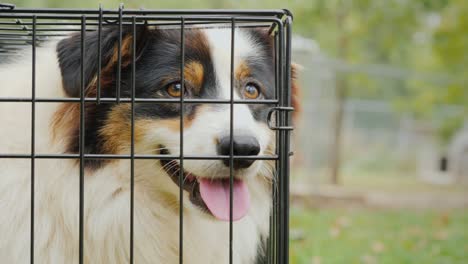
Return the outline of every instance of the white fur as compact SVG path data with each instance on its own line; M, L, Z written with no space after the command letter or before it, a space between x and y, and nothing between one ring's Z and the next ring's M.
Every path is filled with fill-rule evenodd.
M72 160L52 160L36 159L35 182L35 263L76 263L78 258L79 190L79 168ZM85 232L84 251L86 263L129 263L130 161L118 160L97 171L86 172L84 192ZM178 263L179 189L162 169L158 160L136 160L135 165L135 263ZM30 159L0 159L0 259L2 263L25 263L29 262L30 224ZM221 222L202 212L191 203L184 191L184 263L228 263L229 245L229 222ZM262 162L257 161L252 168L243 172L250 191L252 205L247 216L234 223L234 263L253 263L261 235L267 235L271 199L268 184L260 174ZM0 153L30 154L31 107L29 103L0 103ZM185 131L185 154L216 155L214 138L229 133L229 106L220 110L204 109ZM31 97L31 54L26 52L25 57L16 63L0 66L0 97ZM60 74L55 53L55 42L37 51L37 97L63 97ZM59 104L47 103L36 103L36 153L61 153L64 145L50 140L50 121ZM208 35L215 62L216 73L224 91L224 98L229 98L229 48L229 30L212 32ZM253 133L259 140L263 154L271 140L271 133L266 127L255 122L247 106L235 105L235 133ZM168 146L173 154L178 154L179 135L163 127L154 127L137 146L137 154L151 151L146 142L160 142ZM187 161L184 166L188 171L209 177L226 175L227 171L220 161ZM239 32L236 36L236 61L247 54L255 54L255 47Z

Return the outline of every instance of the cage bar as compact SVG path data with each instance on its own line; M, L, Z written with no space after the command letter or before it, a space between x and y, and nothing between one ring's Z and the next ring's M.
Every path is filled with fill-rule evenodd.
M184 101L185 103L198 104L206 103L207 104L231 104L230 100L218 99L185 99ZM135 103L180 103L180 99L146 98L135 98ZM62 103L78 102L78 103L82 100L79 98L36 98L35 101L41 103L55 103L64 102ZM245 100L234 100L232 103L235 104L266 104L275 105L279 103L279 101L275 99L253 100ZM10 98L0 98L0 102L32 102L32 99L28 98L8 97ZM100 98L100 103L113 103L117 102L116 98L107 98ZM84 98L85 102L93 102L98 103L97 99L92 97ZM120 101L122 103L131 103L131 98L121 98Z
M131 155L130 160L131 164L130 187L130 264L134 264L134 194L135 172L135 104L136 90L135 86L136 76L136 36L136 18L134 15L132 18L132 45L131 82L131 140Z
M284 16L290 16L291 13L285 9L267 9L269 10L261 9L240 9L236 10L222 9L171 9L149 10L141 9L137 10L127 9L122 12L123 15L147 15L151 14L172 15L180 18L180 15L190 15L211 16L224 15L233 16L231 15L240 16L255 16L259 17L266 16L275 16L281 18ZM9 8L7 13L18 14L30 13L37 14L67 14L90 15L99 13L99 11L95 9L72 9L50 8L39 8L35 9L21 8ZM102 11L105 14L112 14L116 15L121 11L119 10L107 9Z
M181 87L180 104L180 134L179 132L180 140L179 146L180 148L180 156L179 163L180 161L179 182L179 240L179 263L182 264L183 262L183 195L184 173L184 136L183 138L184 130L184 107L185 85L184 73L185 65L185 18L182 16L180 19L180 39L181 37L180 46L181 53L180 70Z
M81 34L81 57L80 72L81 78L80 101L80 119L79 154L80 169L79 174L80 179L79 182L79 263L83 264L84 258L83 246L84 242L84 166L85 161L84 157L85 151L85 122L84 118L85 114L85 104L84 100L85 94L85 70L84 66L85 58L85 52L86 48L85 43L86 15L82 15Z
M120 97L121 81L121 77L122 57L122 31L123 11L123 4L119 4L118 23L118 57L117 68L116 79L117 77L116 84L116 96L117 104L120 103Z
M131 155L119 154L83 154L84 159L111 159L131 159ZM67 153L63 154L39 154L33 155L37 159L76 159L80 158L80 154L70 154ZM181 157L178 155L171 155L149 154L135 154L133 159L146 159L165 160L178 159ZM228 155L185 155L184 158L186 160L219 160L228 159L231 157ZM277 160L279 155L266 155L248 156L234 155L232 158L235 160L242 160L246 159L259 160ZM0 154L0 158L9 159L31 159L32 155L28 154Z
M183 211L184 160L229 160L229 263L234 263L234 236L233 207L234 161L239 160L262 160L275 162L275 171L271 187L271 201L270 232L267 247L267 263L283 264L288 263L289 187L289 169L291 117L291 36L292 18L288 10L136 10L124 9L122 4L117 10L103 9L101 5L96 9L29 9L0 7L0 55L22 51L18 47L32 45L32 97L1 97L0 103L31 103L31 153L18 154L0 153L0 159L31 159L31 207L30 262L34 264L34 252L35 160L40 159L74 159L79 161L79 264L83 263L85 258L84 245L84 164L89 160L130 160L130 218L129 263L135 263L135 248L138 243L135 239L134 225L135 197L135 169L137 160L179 160L180 169L179 173L179 263L183 263L184 216ZM188 28L213 28L222 27L231 30L230 93L229 99L212 99L184 98L185 90L184 80L185 54L185 33ZM180 29L180 60L181 94L180 98L138 98L136 91L137 28L142 25L163 27L173 29ZM235 34L238 29L252 27L269 28L274 40L275 94L274 99L248 100L234 98L235 76ZM80 32L81 62L80 68L81 86L79 98L49 98L36 96L36 48L46 41L62 36L67 36L69 32ZM184 155L184 108L189 104L216 104L229 105L230 155ZM93 154L85 152L85 103L108 104L128 103L131 108L131 117L130 154ZM135 109L138 104L180 104L180 155L144 154L135 154ZM80 103L79 153L48 154L38 153L35 147L36 103ZM272 108L270 117L274 123L270 128L275 131L275 153L268 155L246 156L234 155L234 108L238 104L267 105ZM118 27L118 51L115 96L102 95L101 79L102 61L102 40L105 27ZM86 93L85 72L86 32L97 32L98 38L97 75L96 79L97 95L89 98ZM123 26L127 34L127 26L131 31L131 89L130 98L121 97Z
M100 105L101 97L101 80L102 60L102 27L103 13L102 6L100 3L99 8L98 31L98 58L97 81L97 86L96 103ZM133 96L132 99L134 99Z
M234 116L234 106L233 102L234 98L234 69L235 43L235 19L233 16L231 19L231 42L230 46L231 50L230 59L230 117L230 156L229 160L230 164L230 168L229 169L230 173L229 178L230 176L230 190L229 227L229 263L232 264L233 260L233 178L234 171L233 173L234 161L233 157L234 155L234 132L233 128Z
M32 98L31 103L31 165L31 203L30 244L30 263L33 264L34 262L34 226L35 194L35 116L36 106L35 102L36 96L36 37L36 19L37 18L33 17L32 27L32 77L32 89L31 94Z

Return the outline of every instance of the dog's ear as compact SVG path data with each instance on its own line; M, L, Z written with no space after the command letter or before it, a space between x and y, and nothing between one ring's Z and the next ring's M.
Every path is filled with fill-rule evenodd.
M301 100L300 101L301 95L301 91L298 78L299 71L303 68L300 64L292 63L291 68L291 102L293 109L294 107L293 117L293 121L296 122L300 115L302 111Z
M81 86L81 34L80 32L60 41L57 45L56 52L57 50L59 66L61 71L63 88L68 96L73 97L79 97ZM118 51L119 31L117 26L108 26L102 30L101 43L101 76L104 78L106 74L116 74L113 72L108 72L114 69L118 61ZM84 72L85 88L86 90L97 74L98 66L98 60L99 36L97 31L87 32L85 36ZM121 65L122 69L130 65L132 56L133 33L131 27L125 25L122 30L121 55ZM150 36L150 32L146 25L137 26L136 34L136 56L142 53Z

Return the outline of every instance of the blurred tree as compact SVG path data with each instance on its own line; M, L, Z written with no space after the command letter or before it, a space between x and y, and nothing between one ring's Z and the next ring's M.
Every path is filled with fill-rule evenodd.
M369 70L360 69L362 74L356 74L356 68L363 64L386 64L403 66L407 65L405 54L409 52L408 45L418 23L417 16L421 7L411 1L378 1L358 0L354 1L332 0L330 1L314 1L312 13L315 21L311 28L322 47L326 47L326 51L348 67L336 67L335 111L333 116L332 129L333 133L330 152L330 180L335 184L339 182L340 154L342 138L344 103L348 97L371 98L388 98L403 94L405 89L401 79L392 80L386 79L382 81L382 75L375 79L375 73L370 74Z
M401 110L410 111L419 119L433 119L439 111L439 106L448 105L457 107L459 110L444 117L437 125L441 142L445 146L453 135L468 118L468 71L466 67L468 60L467 54L468 42L468 19L466 15L468 11L468 1L453 0L455 1L445 1L441 4L435 5L436 9L430 9L422 13L420 25L413 35L413 39L409 47L411 52L407 57L408 66L412 73L405 83L405 92L397 96L397 105ZM435 7L428 4L430 8Z
M311 2L311 8L297 11L301 14L311 16L308 29L321 45L322 49L340 62L336 69L336 106L333 122L333 133L330 160L330 175L332 182L339 182L340 150L342 127L343 102L349 97L364 98L395 101L401 110L412 112L418 118L430 119L435 113L438 105L459 105L467 108L468 103L467 92L467 77L468 21L468 1L459 0L449 1L430 0L418 1L403 1L395 0L381 1L359 0L350 1L334 0L317 0ZM467 109L440 124L440 135L448 140L467 114Z
M431 87L436 95L433 104L449 104L460 105L464 109L457 115L453 116L441 125L440 134L443 140L447 142L453 135L462 126L463 122L468 122L468 26L468 1L460 0L453 0L443 9L441 13L440 25L435 30L433 37L433 47L434 55L438 63L434 66L434 71L450 72L450 77L444 86Z

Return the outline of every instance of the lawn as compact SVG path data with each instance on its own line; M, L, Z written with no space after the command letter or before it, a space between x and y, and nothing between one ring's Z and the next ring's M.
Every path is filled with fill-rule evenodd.
M304 209L293 207L291 211L291 235L290 258L292 264L362 263L366 264L377 263L421 263L428 264L432 263L443 264L468 263L468 212L459 210L445 212L409 210L333 209Z

